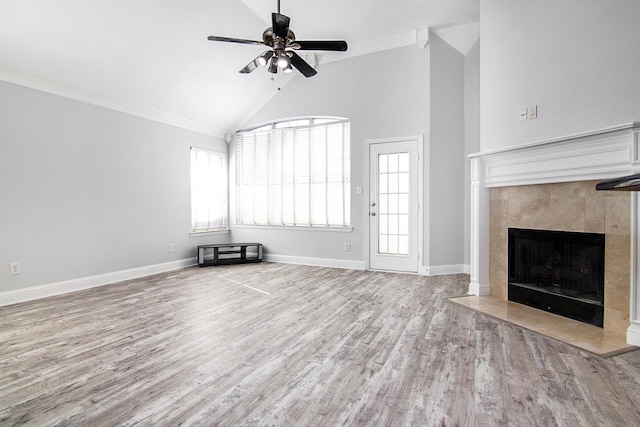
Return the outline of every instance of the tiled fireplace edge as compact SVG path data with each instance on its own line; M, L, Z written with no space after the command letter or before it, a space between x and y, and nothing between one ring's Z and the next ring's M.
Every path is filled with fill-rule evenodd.
M478 153L470 155L470 217L470 280L468 294L473 295L487 295L491 294L490 281L490 188L535 184L543 184L607 179L640 172L640 121L600 130L534 143L512 148ZM638 192L631 192L631 237L630 324L627 330L627 343L640 346L640 217L640 200Z

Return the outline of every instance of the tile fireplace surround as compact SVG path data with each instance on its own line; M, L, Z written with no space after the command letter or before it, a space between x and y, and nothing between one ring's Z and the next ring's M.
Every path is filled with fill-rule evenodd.
M553 230L604 233L606 237L605 250L605 285L604 330L625 335L628 344L640 346L640 254L638 249L640 243L639 192L595 191L597 181L640 172L640 123L631 123L614 127L508 149L471 155L471 276L469 295L490 295L494 298L507 300L507 231L508 227Z
M507 300L507 261L508 253L507 242L508 238L507 231L509 227L531 229L605 233L605 288L604 329L623 334L629 325L630 259L630 192L595 191L596 180L576 182L492 188L490 206L490 277L491 295Z

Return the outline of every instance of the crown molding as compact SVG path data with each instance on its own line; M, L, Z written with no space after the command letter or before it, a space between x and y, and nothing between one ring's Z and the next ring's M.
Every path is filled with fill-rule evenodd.
M0 66L0 81L11 83L85 103L121 112L192 131L215 137L224 138L226 131L211 125L195 121L140 105L86 91L50 81L31 75Z

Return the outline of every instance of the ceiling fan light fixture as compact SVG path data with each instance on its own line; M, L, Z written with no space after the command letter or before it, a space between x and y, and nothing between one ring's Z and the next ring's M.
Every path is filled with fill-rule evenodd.
M289 73L293 72L293 69L290 63L289 64L289 65L283 69L284 74L285 73Z
M291 68L291 61L289 57L284 53L281 53L278 57L277 62L277 66L285 70L288 68Z
M276 72L277 74L278 66L278 58L275 56L273 56L269 64L268 71L275 74Z
M269 50L267 51L266 51L261 55L257 58L257 63L261 66L266 66L269 62L269 61L274 54L273 51Z

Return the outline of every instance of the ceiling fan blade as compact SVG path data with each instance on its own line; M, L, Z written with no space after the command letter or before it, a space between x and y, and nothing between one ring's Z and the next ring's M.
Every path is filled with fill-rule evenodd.
M244 67L238 71L240 72L238 73L246 74L250 73L256 69L257 67L258 69L259 64L256 58Z
M246 44L259 45L265 45L265 43L261 41L257 41L245 39L232 38L228 37L214 36L208 36L208 40L213 41L229 42L236 43Z
M300 71L304 76L308 78L313 76L317 74L317 71L312 67L302 58L295 52L290 52L292 53L291 60L291 65Z
M283 38L281 39L286 40L288 32L290 22L290 18L286 16L279 13L272 13L272 22L273 34L278 37Z
M268 64L271 58L273 57L274 53L272 50L269 50L264 52L257 57L252 61L240 70L239 69L239 73L247 74L250 73L260 66L264 66Z
M294 42L300 45L299 50L311 50L334 51L346 51L348 47L347 42L343 40L312 41L299 41L297 40Z

